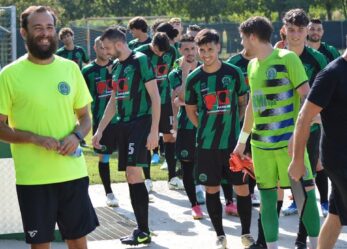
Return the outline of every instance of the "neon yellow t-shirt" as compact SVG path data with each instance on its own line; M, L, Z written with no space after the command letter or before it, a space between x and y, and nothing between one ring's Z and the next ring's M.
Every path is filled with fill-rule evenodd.
M31 132L40 135L53 137L57 139L61 139L70 134L74 129L77 121L74 110L84 107L90 103L92 99L83 77L77 65L73 62L55 55L55 61L47 65L40 65L32 63L27 59L27 55L25 55L4 68L0 73L0 114L7 115L9 122L9 126L18 129ZM11 148L16 170L16 181L18 185L36 185L62 182L76 179L87 176L87 171L85 161L83 156L79 157L63 156L54 151L49 151L42 147L31 144L12 144Z

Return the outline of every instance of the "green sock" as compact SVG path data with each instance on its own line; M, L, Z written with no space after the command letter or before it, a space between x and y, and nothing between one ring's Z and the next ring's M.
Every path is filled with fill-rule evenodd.
M304 224L307 231L307 234L311 237L318 237L320 229L320 221L318 209L317 205L316 200L315 190L314 189L307 192L307 199L304 212L302 218L303 224Z
M267 243L276 242L278 239L278 227L279 225L277 211L277 189L273 189L275 190L260 190L261 200L261 219L265 237L265 239Z

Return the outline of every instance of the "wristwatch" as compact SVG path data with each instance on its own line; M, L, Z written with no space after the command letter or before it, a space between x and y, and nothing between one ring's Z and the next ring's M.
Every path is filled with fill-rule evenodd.
M83 141L83 137L81 133L77 131L75 131L71 134L74 134L80 142Z

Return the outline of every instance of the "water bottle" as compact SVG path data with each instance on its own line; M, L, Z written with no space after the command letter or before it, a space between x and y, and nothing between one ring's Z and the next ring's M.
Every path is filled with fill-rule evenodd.
M81 147L79 145L77 148L73 153L69 154L69 156L74 157L80 157L81 156L83 152Z

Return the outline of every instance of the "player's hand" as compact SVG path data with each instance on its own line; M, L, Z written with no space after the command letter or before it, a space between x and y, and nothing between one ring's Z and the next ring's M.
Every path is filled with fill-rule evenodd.
M290 164L288 170L289 178L290 176L293 180L298 181L305 175L306 171L306 170L303 159L302 161L295 160L293 159Z
M158 148L159 134L156 130L156 133L155 131L151 131L148 136L147 139L147 141L146 146L147 150L152 150L156 148L157 146Z
M294 144L293 137L292 135L288 142L288 155L291 157L293 157L293 150Z
M98 131L97 131L92 138L92 143L93 147L97 149L101 149L101 146L100 141L102 137L102 133Z
M241 143L237 143L236 147L234 149L233 153L237 155L242 159L245 157L244 153L246 146L246 144Z
M60 144L59 140L55 139L55 138L43 136L35 135L33 139L33 144L43 147L48 150L59 150L60 146Z
M70 134L60 141L61 145L59 151L60 154L63 155L69 155L74 153L78 147L80 142L78 138L73 134Z

